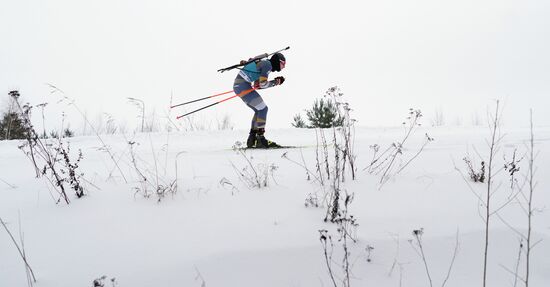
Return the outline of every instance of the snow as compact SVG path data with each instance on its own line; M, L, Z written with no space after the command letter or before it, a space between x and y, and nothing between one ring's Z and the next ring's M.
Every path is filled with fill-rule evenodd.
M248 166L245 158L230 148L237 141L246 139L246 131L205 131L101 136L117 159L127 183L116 168L96 136L70 138L71 152L82 150L81 172L94 186L86 184L88 195L78 200L71 194L71 204L54 204L52 188L42 179L36 179L30 162L18 148L20 141L0 141L0 184L0 216L17 239L20 220L27 257L41 287L92 286L92 281L104 275L115 278L118 286L333 286L328 274L318 230L328 229L334 240L333 270L337 278L342 278L342 246L337 240L336 224L324 222L325 208L305 207L307 194L323 194L319 184L306 180L306 170L281 155L302 163L302 155L310 171L315 171L316 131L309 129L278 129L269 131L267 137L283 144L300 146L294 149L245 151L253 163L278 166L266 188L249 188L238 178L236 170ZM356 181L347 173L344 187L356 196L350 207L350 214L357 218L356 243L349 243L352 272L351 286L430 286L422 260L412 248L413 230L423 228L423 245L434 286L442 286L453 255L457 232L459 247L447 286L480 286L482 281L484 224L479 214L480 203L469 186L482 193L486 185L466 182L455 169L455 165L465 173L464 155L478 161L476 153L487 156L488 127L424 127L418 130L405 146L404 156L412 156L422 145L425 132L435 138L409 166L382 186L378 185L380 177L364 170L373 156L369 145L378 144L383 148L404 136L401 128L360 128L355 129ZM543 240L532 250L530 286L549 286L550 273L550 214L545 208L550 205L548 176L550 168L549 149L550 127L538 127L535 131L537 158L535 205L539 210L533 220L534 241ZM514 230L495 216L491 217L488 271L488 286L513 286L514 276L502 266L514 271L520 243L515 231L526 232L526 216L514 201L498 212ZM157 202L155 195L145 198L135 191L139 179L130 162L128 141L133 141L138 165L167 181L177 178L178 192ZM25 267L12 241L2 227L0 231L0 286L26 286ZM529 128L507 129L495 162L500 167L503 163L503 152L508 158L515 147L523 155L529 135ZM501 185L494 198L496 208L511 194L506 173L500 172L494 182ZM524 158L520 174L526 172ZM519 274L524 274L522 259ZM374 247L369 256L366 247Z

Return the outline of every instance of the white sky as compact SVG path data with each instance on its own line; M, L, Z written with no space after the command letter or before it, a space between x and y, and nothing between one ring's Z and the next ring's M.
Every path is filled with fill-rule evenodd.
M249 1L126 1L106 0L86 1L64 0L37 1L23 0L0 0L0 91L3 98L10 89L19 89L26 100L34 104L50 101L49 112L66 110L77 127L82 123L70 108L57 103L45 83L51 83L63 90L92 118L103 112L110 113L117 121L137 125L136 108L127 102L127 96L143 99L149 112L155 107L157 118L164 114L172 92L176 103L232 89L232 83L237 71L220 74L216 70L252 56L290 46L286 54L288 67L282 73L287 79L285 85L261 92L269 108L268 127L289 127L293 116L307 108L331 86L338 84L354 109L360 126L398 125L410 107L423 109L427 125L437 109L444 113L446 122L450 124L459 119L469 125L474 112L483 116L494 98L505 102L505 123L528 124L528 108L534 108L536 125L550 125L550 115L547 111L550 101L550 0L451 1L431 0L405 1ZM237 128L247 129L252 113L240 100L236 99L199 113L199 121L216 121L228 113ZM176 109L173 116L184 110Z

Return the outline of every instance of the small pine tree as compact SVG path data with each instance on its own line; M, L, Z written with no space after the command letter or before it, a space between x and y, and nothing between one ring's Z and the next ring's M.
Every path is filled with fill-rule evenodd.
M306 128L307 126L305 122L302 118L300 114L296 114L293 119L294 122L291 125L296 128Z
M59 137L59 135L58 131L54 130L51 130L49 136L49 138L56 139L60 138Z
M0 117L0 140L23 139L27 138L28 129L25 125L23 116L15 110L15 100L19 98L19 93L16 91L9 91L9 100L8 107L7 111L3 111Z
M310 123L309 127L314 128L329 128L334 126L338 127L343 125L343 118L339 114L336 106L331 99L317 99L314 103L311 109L306 111L307 117Z
M0 140L22 139L26 139L27 132L23 124L23 122L19 114L15 112L7 112L2 115L2 119L0 121Z
M68 127L66 128L65 128L63 133L63 137L72 137L74 136L74 132Z

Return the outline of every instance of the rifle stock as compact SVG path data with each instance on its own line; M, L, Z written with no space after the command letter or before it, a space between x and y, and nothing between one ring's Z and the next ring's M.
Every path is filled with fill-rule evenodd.
M248 61L234 65L224 68L218 69L217 71L221 73L222 73L226 71L234 69L241 66L244 66L252 62L265 58L269 57L269 56L277 53L282 51L290 49L290 48L288 45L286 48L279 50L270 54L266 53L265 53L249 59Z

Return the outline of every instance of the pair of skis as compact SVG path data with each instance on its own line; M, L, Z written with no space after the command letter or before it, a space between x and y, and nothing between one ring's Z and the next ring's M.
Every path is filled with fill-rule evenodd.
M249 59L248 61L242 61L238 64L234 65L224 68L218 70L218 72L222 73L248 64L268 57L274 54L290 49L290 46L285 48L277 51L270 54L266 53L257 56ZM202 110L206 109L234 98L237 97L242 97L256 89L255 88L251 88L234 95L205 106L176 117L176 119L179 119ZM169 108L173 108L209 99L232 93L234 91L228 91L197 99L174 105Z

